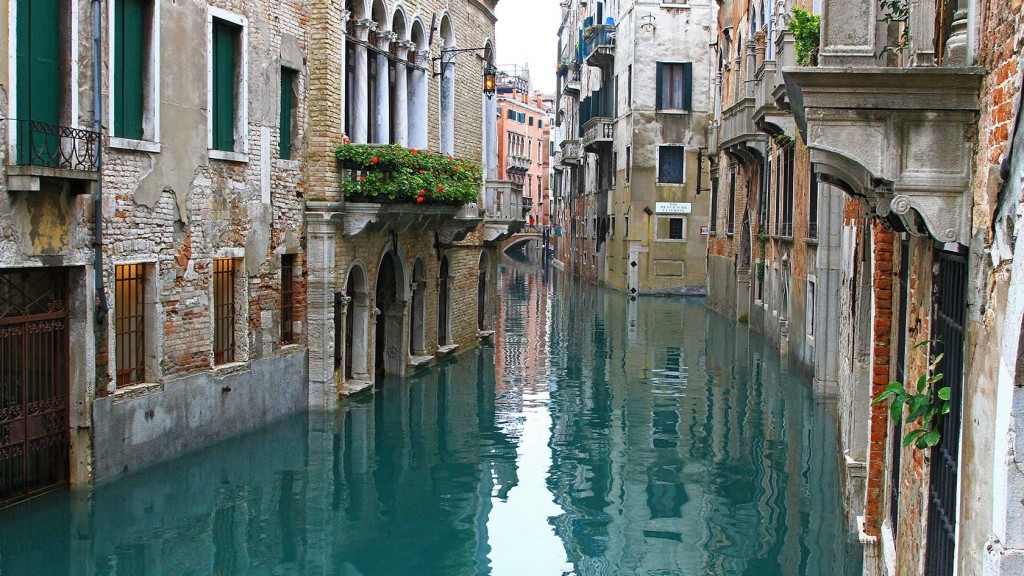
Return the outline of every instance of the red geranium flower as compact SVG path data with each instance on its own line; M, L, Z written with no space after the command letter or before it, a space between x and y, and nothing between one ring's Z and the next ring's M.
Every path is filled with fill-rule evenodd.
M419 172L419 174L423 174L425 173L424 170L420 169Z
M366 177L364 176L359 176L359 181L365 181L366 179Z
M421 203L424 201L424 197L422 196L418 196L416 200L417 203Z
M424 189L420 189L419 192L419 196L423 196L425 195L425 191Z
M438 193L443 191L443 187L439 185L437 188Z
M373 164L377 164L379 161L377 157L373 157L371 160L372 165Z
M349 137L345 136L343 136L343 143L347 144L351 142L350 141Z
M411 154L416 154L418 152L417 149L413 148L410 151Z

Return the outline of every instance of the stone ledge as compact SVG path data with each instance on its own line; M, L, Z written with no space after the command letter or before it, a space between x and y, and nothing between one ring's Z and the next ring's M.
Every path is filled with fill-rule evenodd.
M248 362L238 362L233 362L214 366L211 370L212 376L215 378L222 378L229 375L249 371L249 366Z
M495 332L492 330L479 330L477 336L478 340L482 342L493 342Z
M448 344L450 345L440 346L437 351L437 357L440 358L444 357L449 356L455 353L459 346L458 344Z
M408 362L408 366L412 368L419 368L428 364L434 359L434 356L428 355L423 355L419 356L409 356Z
M343 397L350 397L368 390L372 390L374 383L374 381L350 379L345 381L343 388L340 394Z
M163 384L159 382L153 383L143 383L117 388L114 392L110 394L111 402L116 403L124 402L159 392L163 390Z

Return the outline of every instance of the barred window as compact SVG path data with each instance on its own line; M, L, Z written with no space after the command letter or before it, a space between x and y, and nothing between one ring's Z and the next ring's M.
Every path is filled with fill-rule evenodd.
M115 333L116 379L118 387L145 382L145 322L144 291L144 264L126 264L115 266Z
M216 258L214 262L213 292L214 312L214 364L221 364L235 362L235 323L236 319L235 302L235 260L230 258Z
M294 299L295 295L294 282L295 255L291 254L282 255L281 280L281 342L284 344L294 343Z

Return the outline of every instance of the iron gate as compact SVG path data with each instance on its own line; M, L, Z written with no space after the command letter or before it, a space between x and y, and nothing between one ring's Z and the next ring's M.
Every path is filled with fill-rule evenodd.
M69 478L69 398L67 277L65 269L51 269L0 271L0 506L66 484Z
M941 419L941 441L932 450L931 458L927 531L926 568L925 573L934 576L952 576L954 569L957 510L958 464L960 437L962 391L964 360L964 321L966 309L967 262L964 255L941 251L936 251L937 271L933 284L933 308L932 339L938 341L932 345L934 352L944 354L936 369L944 375L939 386L950 386L950 412Z

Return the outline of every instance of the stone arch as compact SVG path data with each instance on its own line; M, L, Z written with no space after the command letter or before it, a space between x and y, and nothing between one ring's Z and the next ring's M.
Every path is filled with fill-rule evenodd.
M408 20L406 16L404 7L400 4L397 4L392 12L391 19L390 29L397 37L397 42L407 42L409 39L409 33Z
M481 251L478 270L477 305L477 322L478 330L483 331L490 329L490 303L488 295L488 290L490 271L490 260L487 251Z
M441 152L447 154L454 154L455 99L456 72L455 59L451 58L449 63L443 65L440 90L440 142ZM446 12L442 17L439 30L442 44L442 51L456 49L456 38L450 17Z
M451 270L449 256L446 254L441 257L438 276L438 296L437 319L437 342L439 347L447 345L451 343L450 325L450 308L451 304L450 291Z
M345 9L350 12L350 21L360 20L366 18L367 11L365 0L345 0Z
M385 0L373 0L370 16L373 21L378 24L378 31L390 30L391 21L390 17L391 13L388 8L387 4Z
M414 49L418 51L422 51L428 48L427 43L428 38L424 28L425 28L420 17L416 16L412 20L410 27L409 39L414 45Z
M412 290L410 320L409 354L413 356L426 356L425 334L426 302L425 296L426 288L426 270L423 257L417 257L413 267L411 291Z
M376 375L403 375L406 361L404 333L408 286L403 256L389 244L379 261L374 291L375 319L375 360L374 365Z
M343 352L338 359L336 355L336 363L344 366L344 379L349 380L368 380L367 360L368 356L368 330L370 311L370 302L366 272L361 262L356 262L350 267L345 284L345 291L340 308L341 316L335 319L336 337L336 344ZM344 343L338 342L338 332L344 336Z

